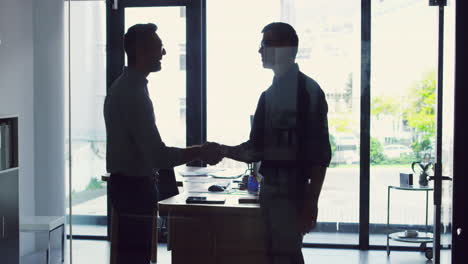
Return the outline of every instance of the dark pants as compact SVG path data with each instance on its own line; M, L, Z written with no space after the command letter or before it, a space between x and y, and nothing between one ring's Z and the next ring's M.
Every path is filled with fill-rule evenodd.
M296 195L297 190L288 187L288 180L289 175L296 172L283 169L279 171L271 169L264 169L265 181L261 187L260 198L260 206L266 233L266 246L269 260L271 264L304 264L302 252L302 246L303 238L300 228L300 212L303 201L299 199ZM274 183L268 183L268 176L275 177Z
M118 235L117 264L149 264L151 255L152 229L153 219L157 209L157 191L155 179L152 177L131 177L120 175L111 175L110 180L110 195L111 202L118 213Z

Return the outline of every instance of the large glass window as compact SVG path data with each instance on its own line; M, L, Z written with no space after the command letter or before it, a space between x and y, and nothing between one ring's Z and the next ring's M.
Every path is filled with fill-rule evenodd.
M71 103L67 99L65 109L71 110L71 120L67 119L66 136L70 125L71 137L72 206L73 228L73 235L100 236L107 236L107 205L106 184L101 181L101 176L106 173L106 142L105 125L103 117L103 105L106 93L106 5L104 1L71 1L70 12L70 23L68 23L68 12L66 12L65 25L70 25L70 31L66 26L65 41L67 45L69 36L71 45L70 56L70 75L67 74L66 87L71 79ZM154 23L158 25L158 33L162 40L167 53L162 60L163 71L148 75L148 88L154 107L157 125L162 138L167 145L171 146L186 147L186 123L185 119L186 103L185 99L186 81L186 59L185 7L159 7L157 8L127 8L125 12L125 31L131 26L138 23ZM66 45L66 62L68 66L68 46ZM68 11L68 2L65 2L65 10ZM67 169L69 165L68 152L67 154ZM67 152L69 141L67 137ZM67 177L67 186L70 184ZM67 213L70 218L70 210Z
M250 132L250 115L254 114L260 94L270 86L273 76L270 70L263 69L258 49L262 36L261 32L264 26L272 22L281 21L289 23L295 27L299 37L299 49L297 61L301 70L320 84L326 95L329 107L328 117L333 151L332 166L328 169L319 205L319 225L313 235L307 235L303 241L307 243L358 244L359 189L360 82L360 0L348 1L329 0L313 1L302 0L279 1L263 0L234 2L222 0L207 2L207 141L214 141L229 145L237 145L247 140ZM218 166L229 167L245 167L246 165L225 158ZM225 12L228 5L230 12ZM241 20L238 14L242 14Z
M148 76L148 89L154 108L157 127L164 142L169 146L186 147L186 28L185 7L133 7L131 8L125 8L125 33L132 26L139 23L155 23L158 27L157 33L161 39L166 52L162 60L162 69L160 72L152 73Z
M393 232L410 230L426 231L426 191L391 190L389 230L387 228L387 196L388 186L400 186L400 173L414 173L414 187L419 187L418 173L420 168L417 164L412 172L412 162L419 161L423 163L435 162L436 117L437 53L438 26L437 7L430 7L427 1L400 0L396 1L383 1L373 0L371 13L372 29L371 119L370 186L370 245L387 245L386 232ZM428 229L432 231L433 213L433 191L428 194ZM391 241L389 245L415 246L413 244ZM433 169L428 169L429 175L433 175Z
M325 92L329 110L328 115L331 142L333 154L319 202L319 223L314 233L305 236L304 243L337 244L358 244L359 219L359 206L367 206L359 201L360 166L361 72L361 1L319 0L273 0L239 1L217 0L207 2L206 44L207 80L207 140L234 146L246 141L250 131L250 118L254 113L260 94L270 86L274 75L271 71L263 68L258 50L264 25L276 21L287 22L294 26L299 36L299 49L297 60L302 72L315 79ZM437 59L437 9L420 0L371 0L372 12L371 72L370 191L370 245L385 245L387 229L387 190L389 185L400 186L399 173L411 173L411 165L413 161L435 162ZM71 110L73 193L75 224L85 229L75 229L74 234L107 235L100 223L106 216L106 201L100 176L105 170L105 133L102 115L102 105L105 94L105 3L96 1L90 2L72 1L71 35L72 39L72 95ZM130 7L125 9L125 30L137 23L156 23L167 54L163 59L162 71L148 75L150 95L154 105L156 121L162 137L167 145L184 147L186 143L186 83L186 36L185 7ZM445 71L443 175L451 176L453 141L453 63L453 19L454 7L449 4L447 30ZM426 196L420 192L397 191L392 196L390 228L424 230ZM444 187L443 230L451 230L451 187ZM226 159L216 166L227 168L247 168L246 164ZM428 193L429 225L432 225L432 193ZM392 241L392 245L408 245Z
M237 145L247 140L250 132L250 115L254 114L260 94L271 84L272 76L271 72L262 68L261 58L258 50L261 38L261 29L268 23L279 20L281 13L281 6L280 1L263 0L255 1L239 1L235 2L222 0L223 1L208 1L207 6L207 137L208 141L220 142L229 145ZM246 168L246 165L229 159L224 159L218 166L237 168ZM229 12L226 12L226 5L229 5ZM238 15L243 14L241 19Z

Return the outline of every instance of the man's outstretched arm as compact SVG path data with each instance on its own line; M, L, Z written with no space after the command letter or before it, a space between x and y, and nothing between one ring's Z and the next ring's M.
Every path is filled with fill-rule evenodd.
M263 92L259 99L256 110L254 116L251 130L248 142L246 142L236 146L221 145L221 151L224 156L238 161L245 162L256 162L260 161L263 157L263 136L264 132L265 112L265 96Z
M237 146L234 146L220 145L220 148L222 156L239 161L243 162L247 162L247 163L260 161L262 157L262 153L259 151L257 151L250 141L248 141L244 143Z
M187 163L196 160L201 159L210 164L216 164L221 158L213 143L209 143L202 145L197 145L185 148L170 147L166 146L162 140L156 125L153 106L150 100L145 94L139 93L135 93L133 96L121 101L124 105L123 109L127 109L122 114L125 121L132 125L130 127L132 138L139 148L144 153L143 157L147 159L148 164L152 164L156 168L169 168Z
M223 157L220 148L219 144L210 142L208 142L202 145L196 145L188 147L184 149L180 149L180 154L179 165L188 163L194 160L200 159L207 163L211 165L217 164Z

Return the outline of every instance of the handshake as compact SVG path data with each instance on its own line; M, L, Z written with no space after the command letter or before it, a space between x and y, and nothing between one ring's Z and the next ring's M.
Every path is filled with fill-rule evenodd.
M205 162L210 165L214 165L218 163L225 157L226 157L226 147L214 142L207 142L200 146L200 158Z

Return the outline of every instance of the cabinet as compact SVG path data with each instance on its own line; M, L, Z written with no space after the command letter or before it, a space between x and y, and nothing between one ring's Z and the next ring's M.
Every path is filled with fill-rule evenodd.
M18 184L18 168L12 168L4 171L0 171L0 263L5 264L15 264L19 263L19 213Z
M18 146L18 118L13 116L0 116L0 264L19 264L19 199Z

